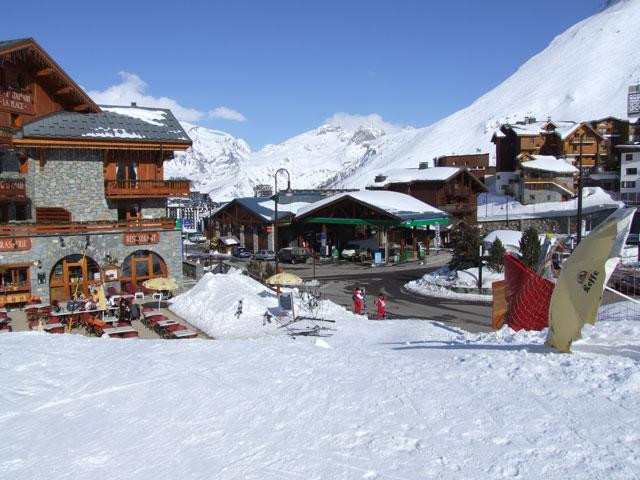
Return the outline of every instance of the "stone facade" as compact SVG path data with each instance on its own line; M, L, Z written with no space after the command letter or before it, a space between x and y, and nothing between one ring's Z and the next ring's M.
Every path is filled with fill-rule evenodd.
M547 232L562 234L575 234L577 231L577 216L574 214L570 216L559 216L539 218L521 219L510 219L508 223L506 220L492 221L482 221L479 224L487 234L495 230L502 230L507 229L523 231L532 226L536 228L540 233ZM615 209L607 209L591 213L585 213L584 216L588 230L594 229L612 213Z
M158 244L125 246L123 242L124 232L94 233L87 235L47 235L31 236L32 245L30 251L14 252L0 252L0 264L30 263L31 294L40 296L44 302L49 300L49 279L53 266L60 260L66 256L76 254L83 254L88 239L87 256L92 258L102 267L108 264L107 256L110 256L111 262L121 266L126 257L137 250L149 250L159 255L166 264L169 278L175 279L179 285L183 285L182 248L181 231L176 229L159 231L160 239ZM41 283L43 275L45 282Z
M32 201L33 211L31 216L35 219L35 207L57 207L64 208L71 212L72 222L117 220L117 209L109 208L105 195L103 165L100 150L69 150L53 149L46 150L44 164L41 168L39 160L29 158L29 172L26 176L27 180L27 194Z

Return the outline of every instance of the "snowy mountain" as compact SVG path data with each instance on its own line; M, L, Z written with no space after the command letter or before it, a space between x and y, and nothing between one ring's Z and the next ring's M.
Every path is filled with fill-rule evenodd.
M640 0L608 1L602 10L557 36L546 49L529 60L501 84L465 108L429 126L418 129L405 128L397 132L389 132L363 127L354 130L334 125L325 125L276 145L268 145L256 152L251 152L246 142L224 133L185 124L195 146L169 165L168 172L193 179L196 187L202 191L214 190L214 198L227 199L237 195L251 195L255 183L272 183L274 170L284 166L291 172L294 188L325 186L340 187L364 187L378 173L397 168L412 167L440 155L455 153L495 152L490 140L494 130L501 122L518 120L528 116L561 120L588 120L610 115L626 117L627 87L640 79L640 65L637 61L637 40L640 36Z
M278 168L284 167L292 174L292 189L312 188L338 181L340 172L354 173L375 152L369 145L387 134L384 130L370 126L350 129L337 125L325 125L294 137L278 145L267 145L257 152L252 152L248 144L225 133L189 124L182 123L195 144L186 152L176 154L176 159L166 164L166 178L187 177L193 181L193 189L205 192L212 191L212 197L216 200L227 200L237 196L252 196L254 185L262 183L273 184L273 175ZM286 180L282 176L282 186Z

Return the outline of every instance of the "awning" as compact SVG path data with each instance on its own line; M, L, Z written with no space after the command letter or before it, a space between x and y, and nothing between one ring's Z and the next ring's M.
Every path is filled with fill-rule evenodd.
M415 227L437 224L447 224L449 219L445 218L417 219L399 220L370 220L346 218L313 217L312 217L304 219L304 223L321 224L356 225L381 226Z

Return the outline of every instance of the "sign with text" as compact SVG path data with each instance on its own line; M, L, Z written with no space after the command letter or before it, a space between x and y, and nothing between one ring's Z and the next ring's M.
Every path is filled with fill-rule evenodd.
M31 115L35 115L35 110L34 97L32 93L19 92L14 90L0 89L0 110Z
M26 251L31 249L31 238L2 238L0 241L0 251L6 252L13 251Z
M278 295L278 304L280 312L280 316L289 315L294 318L294 308L293 295L290 291L286 293L282 293Z
M159 244L159 232L150 232L146 233L142 232L137 233L128 233L123 236L123 241L124 245L131 246L136 245L140 245Z

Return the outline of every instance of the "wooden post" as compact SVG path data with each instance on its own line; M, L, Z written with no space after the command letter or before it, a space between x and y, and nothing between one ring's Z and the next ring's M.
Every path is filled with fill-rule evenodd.
M412 235L413 253L413 257L414 259L418 258L417 243L417 237L416 239L417 232L416 234L417 231L415 227L412 227Z

